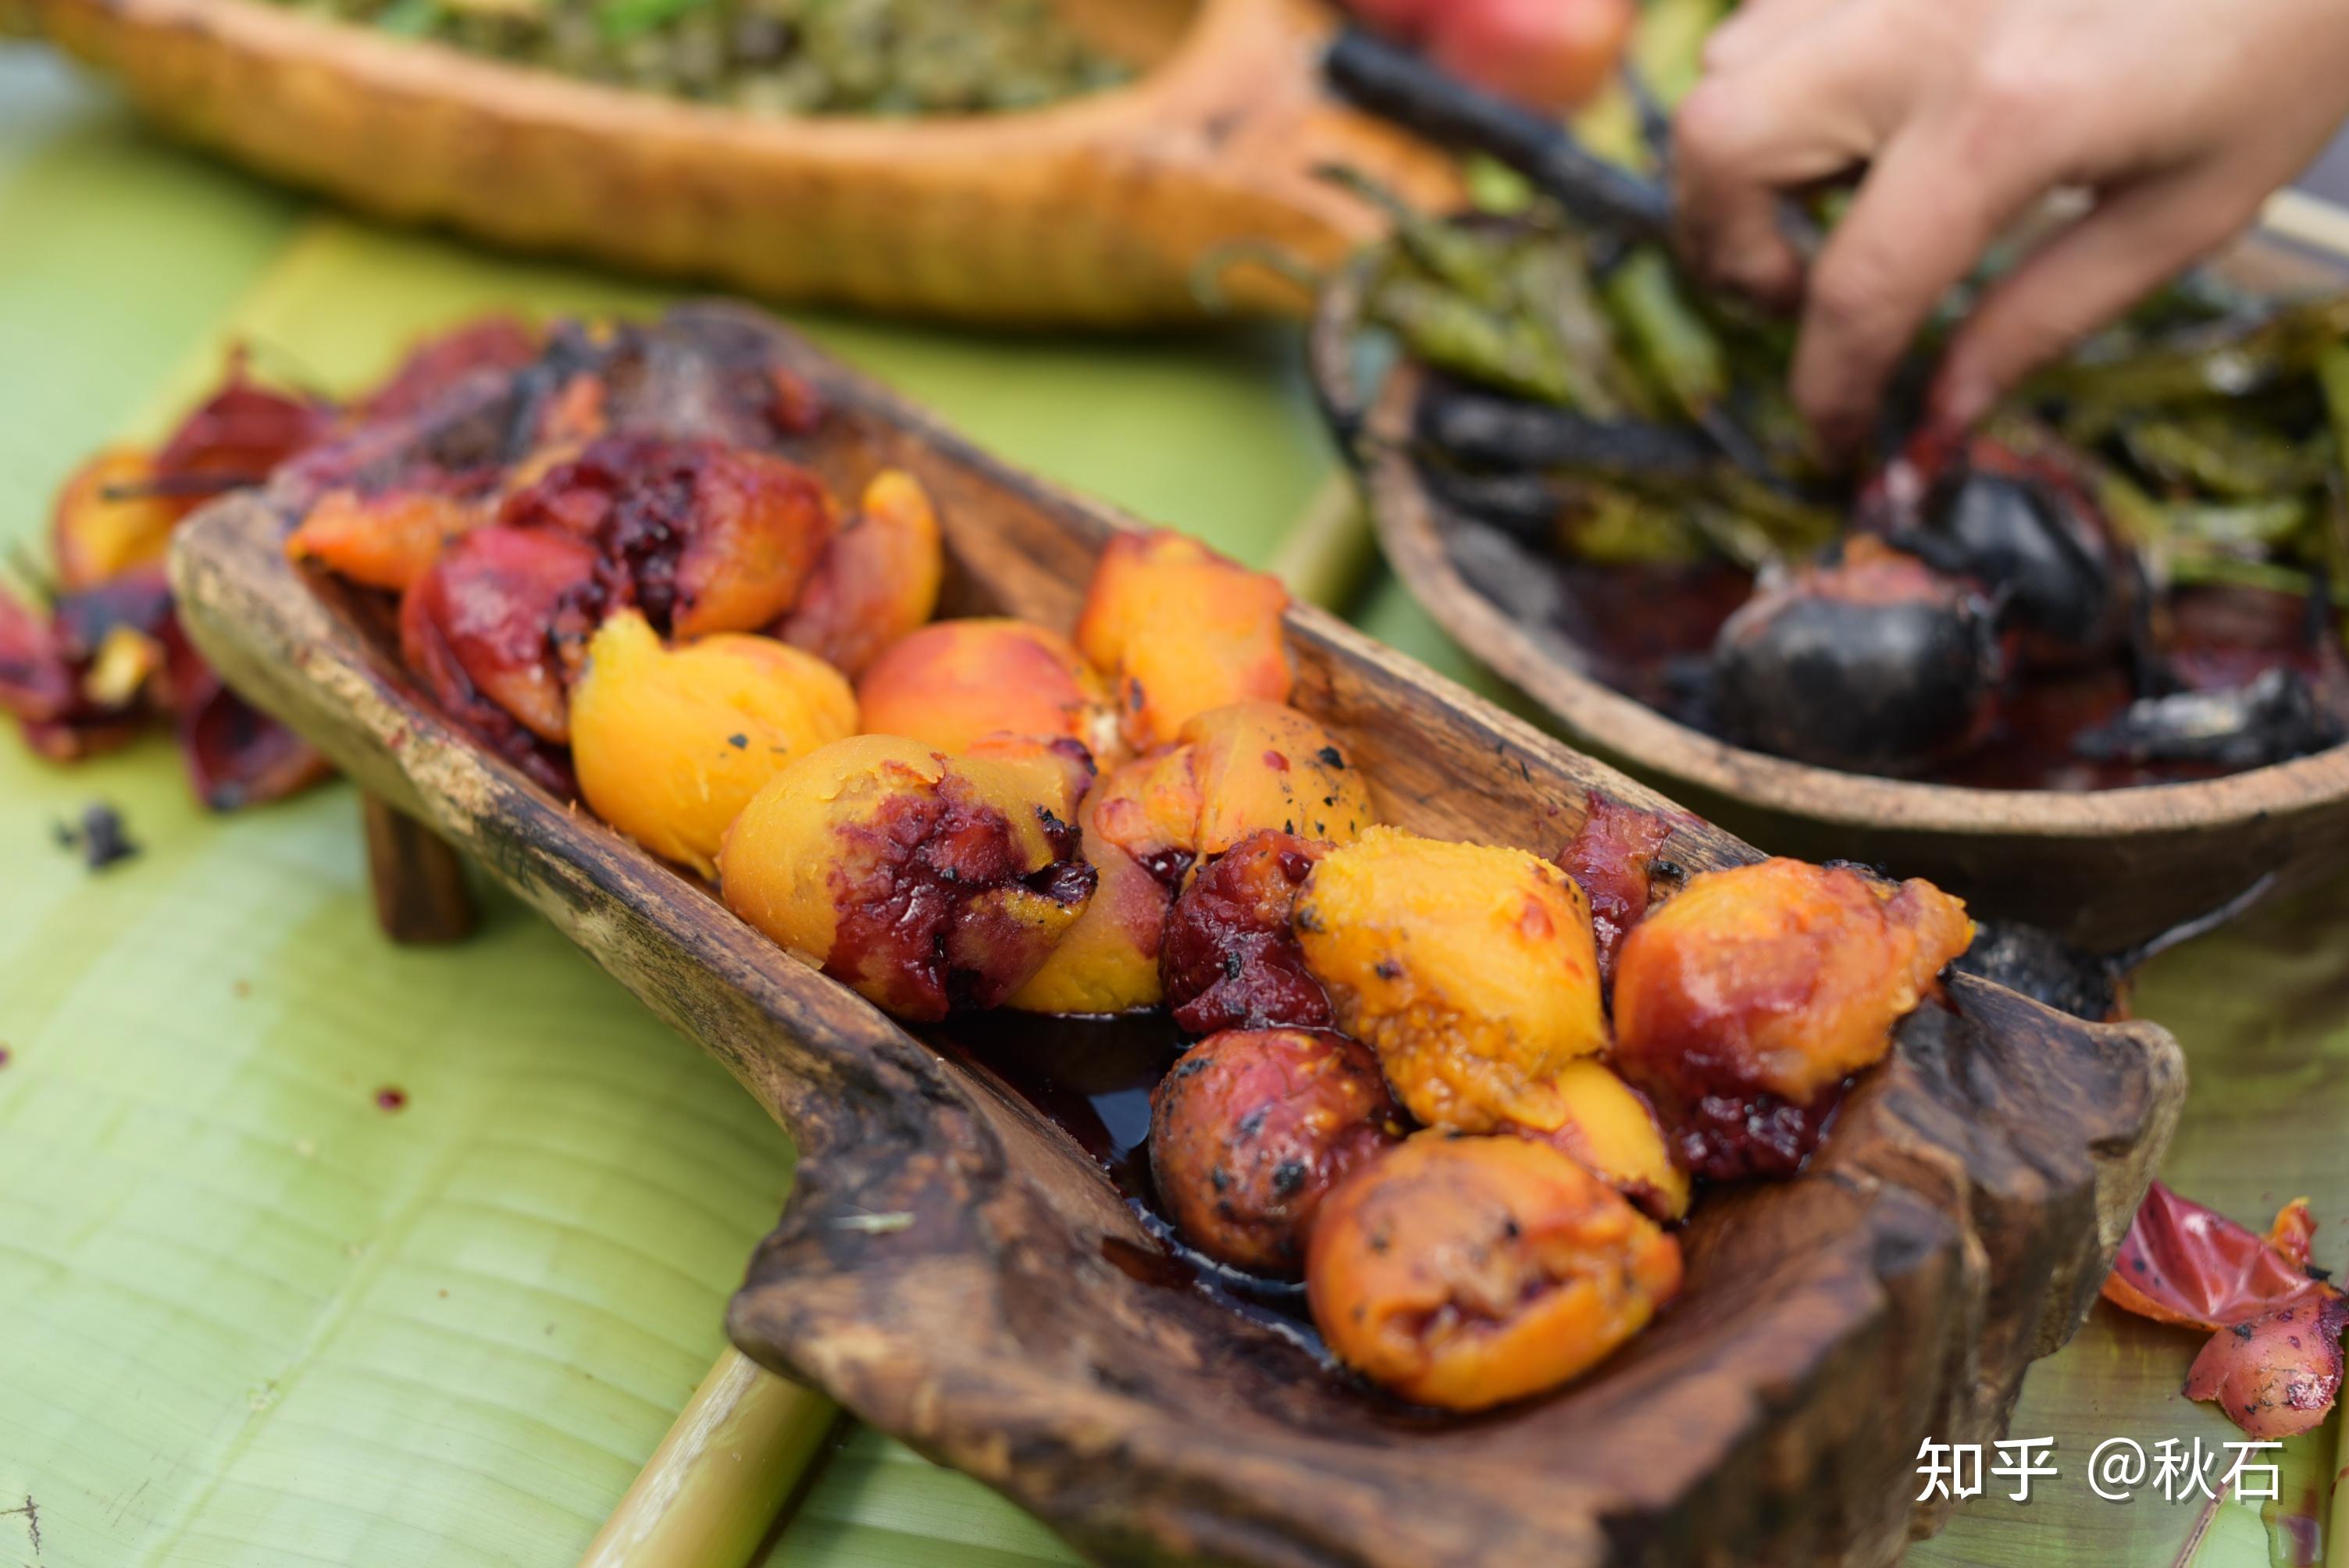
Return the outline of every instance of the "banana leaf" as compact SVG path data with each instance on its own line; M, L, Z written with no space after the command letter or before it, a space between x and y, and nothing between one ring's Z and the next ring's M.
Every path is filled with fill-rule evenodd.
M445 953L397 953L374 938L360 878L355 801L339 787L242 818L197 813L160 740L72 772L51 769L0 740L0 1560L58 1568L126 1564L566 1564L587 1542L718 1350L718 1308L788 1183L789 1149L727 1081L523 911L495 902L474 944ZM140 136L119 108L23 50L0 50L0 546L38 541L49 489L88 446L151 428L213 371L224 335L247 333L328 387L373 374L409 333L493 304L579 310L659 297L568 270L515 265L343 222ZM934 403L981 441L1262 562L1326 469L1289 343L1253 335L1195 346L989 339L841 321L811 324L831 345ZM2349 1256L2338 1129L2349 1123L2349 1027L2339 1005L2349 949L2349 885L2316 892L2162 959L2137 1000L2187 1041L2198 1083L2168 1176L2184 1191L2247 1216L2305 1189L2318 1201L2320 1262ZM2233 1429L2176 1393L2194 1345L2100 1308L2076 1343L2033 1375L2013 1429L2060 1435L2067 1479L2023 1505L1981 1499L1909 1563L2172 1564L2195 1537L2196 1568L2284 1562L2297 1519L2231 1503L2199 1531L2197 1508L2097 1502L2075 1469L2103 1436L2227 1438ZM839 1445L764 1561L803 1568L1071 1562L1049 1532L980 1487L861 1429ZM1375 633L1507 699L1381 574L1351 609ZM51 825L99 796L121 808L141 855L93 877L50 841ZM2338 1471L2338 1420L2292 1459L2294 1475Z

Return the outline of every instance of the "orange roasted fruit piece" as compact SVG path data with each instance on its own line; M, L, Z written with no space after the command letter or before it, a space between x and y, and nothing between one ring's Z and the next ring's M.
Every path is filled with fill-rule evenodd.
M1285 1029L1219 1032L1188 1049L1153 1091L1149 1148L1154 1185L1185 1239L1220 1262L1252 1271L1294 1276L1303 1266L1305 1239L1322 1198L1351 1171L1402 1139L1405 1127L1371 1053L1357 1043L1326 1031Z
M1319 859L1297 901L1293 922L1308 970L1328 993L1339 1029L1373 1047L1399 1098L1418 1119L1432 1126L1484 1133L1510 1121L1545 1131L1557 1128L1563 1112L1546 1085L1573 1060L1604 1050L1607 1041L1590 915L1582 892L1559 868L1524 851L1430 840L1392 828L1375 827Z
M792 763L754 796L729 830L718 858L722 894L730 909L787 949L902 1018L936 1022L954 1007L996 1006L1034 975L1077 920L1092 892L1096 873L1080 859L1071 801L1047 770L982 758L950 758L931 747L905 738L867 735L833 742Z
M1306 1253L1308 1295L1315 1323L1338 1358L1408 1400L1450 1409L1472 1411L1539 1393L1580 1375L1640 1331L1681 1288L1683 1263L1676 1242L1599 1179L1555 1149L1517 1139L1462 1137L1426 1131L1367 1164L1322 1200Z
M1254 832L1274 830L1328 843L1349 843L1375 820L1366 783L1333 734L1299 711L1278 703L1247 701L1197 714L1182 727L1175 745L1113 769L1102 782L1101 830L1172 886L1180 886L1195 862L1223 853Z
M819 658L771 639L740 634L723 634L674 650L664 647L640 613L628 609L607 619L588 643L586 665L570 697L571 747L581 793L600 818L655 852L710 877L725 830L753 795L793 759L856 732L857 707L845 678Z
M449 541L481 521L481 507L430 490L397 489L369 495L348 488L325 492L309 509L287 541L287 554L295 561L319 565L356 583L402 593L429 571Z
M1713 1180L1790 1172L1808 1156L1847 1078L1888 1054L1895 1024L1938 991L1938 973L1969 946L1973 929L1961 903L1923 881L1891 883L1850 869L1775 859L1702 874L1631 930L1621 944L1614 980L1615 1064L1628 1080L1651 1096L1676 1138L1682 1164Z
M1103 686L1066 639L1045 628L1006 617L937 622L897 641L864 670L856 688L868 732L908 736L951 753L965 753L982 738L998 734L1076 740L1099 758L1115 741L1115 727Z
M910 473L890 469L868 482L857 512L831 538L792 610L774 629L782 640L816 655L854 678L892 644L925 625L934 614L943 578L944 560L938 519L928 495Z
M157 473L150 457L134 449L116 448L99 451L74 471L57 495L51 518L53 553L60 589L68 593L89 589L132 568L161 562L168 551L172 529L188 510L183 504L151 490Z
M1289 596L1277 579L1246 569L1180 533L1160 531L1114 537L1099 560L1074 636L1083 655L1112 676L1126 738L1136 751L1172 743L1191 717L1243 700L1285 704L1293 689L1294 673L1282 624Z

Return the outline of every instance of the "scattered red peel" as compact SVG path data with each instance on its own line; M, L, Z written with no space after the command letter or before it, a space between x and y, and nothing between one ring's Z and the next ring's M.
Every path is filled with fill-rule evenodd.
M2315 1222L2304 1198L2286 1204L2263 1237L2154 1182L2101 1290L2106 1299L2120 1308L2159 1322L2215 1331L2190 1367L2183 1390L2188 1398L2215 1404L2254 1439L2282 1439L2322 1424L2338 1398L2344 1372L2343 1329L2349 1322L2349 1298L2308 1267Z
M2283 1439L2313 1429L2323 1423L2338 1398L2344 1377L2343 1330L2349 1323L2349 1303L2337 1293L2282 1308L2258 1319L2219 1331L2205 1346L2190 1367L2183 1391L2189 1399L2216 1403L2230 1419L2254 1439Z
M2209 1209L2183 1199L2158 1181L2151 1186L2102 1288L2103 1296L2121 1309L2160 1322L2212 1331L2251 1322L2287 1305L2339 1292L2306 1272L2309 1240L2314 1227L2303 1199L2285 1206L2269 1237L2263 1238Z

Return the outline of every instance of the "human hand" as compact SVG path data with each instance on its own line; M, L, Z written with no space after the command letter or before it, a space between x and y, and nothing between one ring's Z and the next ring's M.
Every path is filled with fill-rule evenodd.
M1889 373L1942 294L1971 270L1993 239L2054 190L2085 187L2095 203L1992 288L1953 337L1933 385L1930 415L1948 425L1971 424L2016 382L2252 222L2264 198L2311 162L2349 108L2349 10L2335 0L1751 0L1709 40L1704 76L1676 118L1675 192L1685 256L1709 280L1803 312L1792 393L1825 444L1845 448L1865 434ZM1781 193L1866 169L1850 208L1808 267L1778 226Z

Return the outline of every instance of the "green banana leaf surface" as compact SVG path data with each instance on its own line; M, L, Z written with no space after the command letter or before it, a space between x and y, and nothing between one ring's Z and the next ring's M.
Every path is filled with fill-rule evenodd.
M518 904L491 897L480 934L452 950L396 950L377 936L364 884L356 797L340 784L241 816L200 811L162 739L67 770L0 738L0 1565L545 1565L575 1560L719 1349L722 1303L790 1186L790 1144L729 1078ZM518 262L357 222L149 139L115 98L28 46L0 46L0 548L43 551L48 495L88 449L156 432L243 341L266 370L335 390L378 374L413 335L474 311L651 309L670 295L576 269ZM1133 341L996 337L816 316L801 325L1012 459L1257 562L1269 561L1330 469L1288 336L1262 331ZM2307 1191L2320 1218L2319 1261L2340 1264L2349 1216L2349 884L2314 892L2165 958L2143 980L2138 1004L2187 1042L2197 1087L2168 1174L2182 1190L2261 1227L2279 1202ZM2279 1563L2318 1560L2331 1518L2339 1423L2292 1446L2280 1502L2101 1502L2085 1484L2088 1451L2106 1438L2227 1439L2233 1429L2177 1394L2195 1340L2100 1309L2075 1344L2033 1374L2014 1432L2056 1438L2061 1476L2023 1504L1981 1499L1913 1563ZM862 1429L843 1437L765 1560L811 1568L1073 1562L1048 1530L976 1484ZM1383 575L1350 608L1373 633L1492 690ZM119 809L140 853L94 874L53 833L98 799Z

